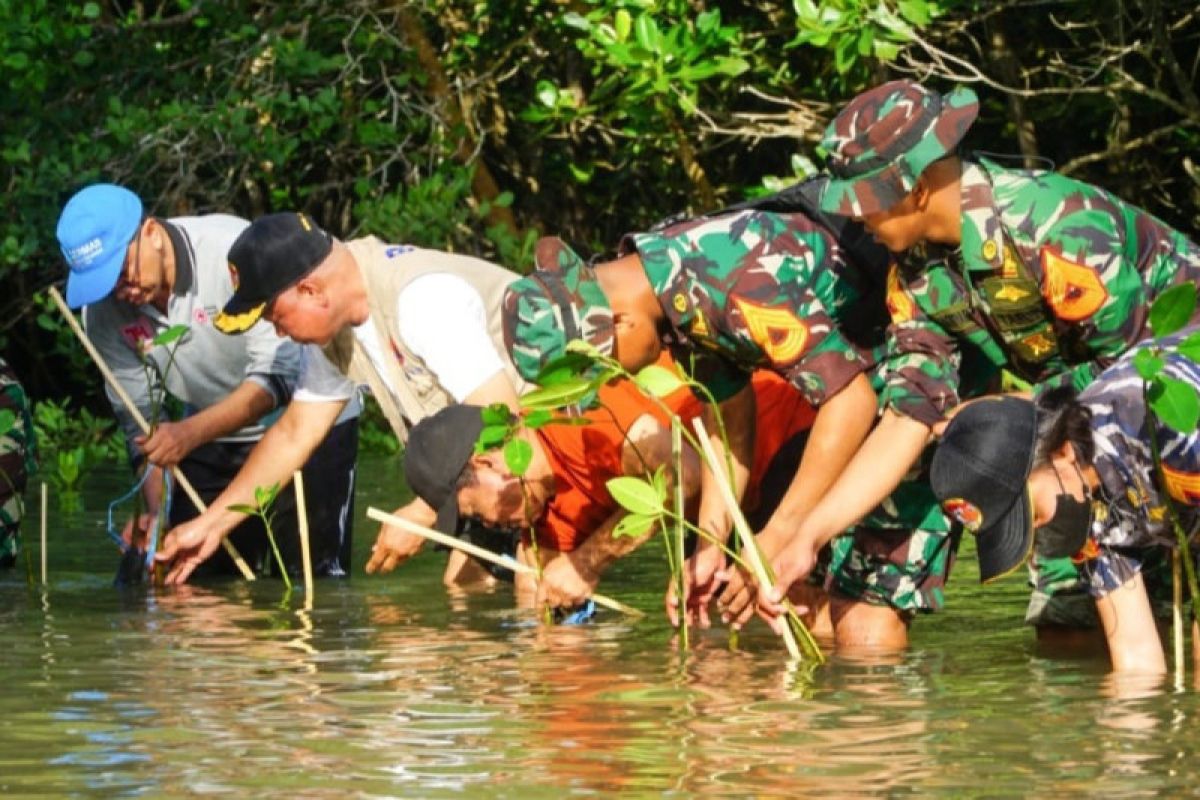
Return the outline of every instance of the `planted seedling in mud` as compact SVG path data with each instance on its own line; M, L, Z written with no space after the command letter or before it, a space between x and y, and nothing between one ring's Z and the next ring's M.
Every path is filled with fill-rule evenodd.
M634 376L585 341L569 342L563 356L548 363L535 381L539 388L521 398L522 408L551 412L578 404L594 402L602 385L616 378L632 380L672 421L672 476L682 476L682 443L685 438L709 469L732 475L733 470L727 433L714 397L702 383L659 365L650 365ZM682 478L671 480L665 468L651 469L645 458L637 454L646 468L643 476L623 476L608 481L607 487L613 498L628 514L614 529L613 536L643 536L655 529L672 530L673 536L663 536L671 576L681 608L685 603L684 544L688 532L719 545L731 560L743 567L748 566L739 554L687 519L683 501ZM662 399L684 386L705 396L724 446L725 464L710 463L694 434L686 428ZM813 637L790 606L787 619L805 660L820 663L824 658ZM686 614L679 614L681 643L687 646ZM669 503L668 496L672 482L675 490Z
M273 505L278 495L281 485L277 483L269 487L255 487L255 502L253 506L245 504L234 504L227 507L232 511L261 519L279 571L289 595L293 587L289 574L278 547L271 523L274 515Z
M158 485L146 491L137 491L135 497L131 533L128 543L122 540L117 542L123 553L116 580L119 585L139 582L148 555L152 556L163 533L168 518L165 512L171 491L169 473L165 470L159 470L147 460L143 463L140 474L139 485L152 480L159 481ZM136 350L150 400L150 410L148 416L149 436L153 435L166 413L168 394L166 387L168 375L175 362L177 350L189 329L187 325L179 324L168 327L150 339L138 339ZM154 348L166 347L166 361L160 371L157 361L149 357ZM158 506L151 514L146 494L159 497Z
M1197 621L1200 590L1187 536L1163 466L1161 449L1157 435L1160 422L1182 433L1195 431L1200 420L1200 396L1191 384L1170 375L1167 370L1167 354L1177 352L1200 363L1200 331L1194 332L1174 342L1163 341L1183 329L1192 318L1197 306L1196 286L1189 284L1174 287L1160 295L1151 306L1148 320L1155 339L1135 354L1133 364L1141 378L1145 408L1145 422L1160 495L1163 499L1166 513L1176 537L1177 548L1173 555L1173 568L1177 618L1181 618L1179 582L1180 564L1188 586L1190 613L1193 623ZM1176 636L1181 637L1181 631L1176 630Z

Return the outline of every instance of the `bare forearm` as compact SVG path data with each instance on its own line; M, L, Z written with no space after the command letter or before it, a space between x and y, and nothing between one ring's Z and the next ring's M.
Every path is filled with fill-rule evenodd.
M255 422L275 407L274 397L257 383L246 380L221 401L190 416L180 424L187 425L191 437L197 446L233 433Z
M921 454L928 440L930 431L923 423L889 410L871 433L837 480L803 522L801 527L802 535L821 546L860 520L892 493Z
M794 532L806 516L811 512L844 470L876 420L876 397L865 375L861 375L828 400L819 408L809 435L799 467L785 495L768 524L769 528Z
M254 504L255 488L287 483L294 471L303 465L331 429L345 402L323 403L292 403L276 424L271 427L251 452L245 463L224 491L214 500L206 514L209 523L226 532L243 519L245 515L227 510L231 504Z

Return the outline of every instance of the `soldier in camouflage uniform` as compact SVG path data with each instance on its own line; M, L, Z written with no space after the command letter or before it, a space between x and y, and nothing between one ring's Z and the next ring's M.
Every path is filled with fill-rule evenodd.
M23 510L22 497L26 484L27 475L34 470L34 435L28 399L15 374L4 360L0 358L0 568L13 565L19 549L19 530Z
M1043 393L1035 403L1012 397L973 403L947 425L933 463L932 484L949 511L973 520L982 575L987 581L1016 569L1032 553L1051 562L1064 557L1077 564L1089 599L1100 618L1115 671L1162 673L1168 668L1154 618L1154 588L1170 588L1170 570L1161 568L1178 543L1168 511L1168 503L1186 536L1200 530L1200 431L1177 431L1147 414L1143 381L1134 364L1135 347L1078 395L1070 386ZM1200 328L1194 325L1164 339L1163 373L1179 383L1200 391L1200 366L1176 347ZM1161 454L1161 471L1155 466L1154 445Z
M968 88L941 96L911 81L895 81L858 96L829 124L823 144L833 176L821 199L822 209L858 219L898 257L889 279L888 306L892 318L882 419L842 476L775 564L781 589L809 571L815 549L888 494L922 452L931 430L962 398L993 390L1001 367L1042 389L1068 383L1081 390L1127 348L1149 334L1146 323L1150 303L1166 288L1200 279L1200 249L1183 235L1101 189L1051 172L1008 169L988 160L959 158L954 151L979 110L976 97ZM779 608L767 600L764 610L773 614Z
M854 262L829 229L805 215L746 210L690 220L658 231L625 236L618 260L589 267L558 239L541 240L537 250L538 271L509 286L504 309L505 337L515 364L525 377L534 379L547 361L561 355L568 341L583 338L633 372L654 361L665 343L711 392L721 407L737 462L750 464L744 445L747 424L754 419L749 375L754 368L770 368L791 382L819 410L802 463L781 505L758 538L766 551L789 539L797 523L837 475L876 417L876 396L872 382L882 389L880 360L887 317L881 296L889 258L881 248ZM868 597L884 605L893 617L941 605L941 583L952 555L946 521L928 487L905 487L881 515L878 528L894 529L863 540L878 558L843 556L828 585L850 603ZM717 588L725 558L719 547L702 542L690 561L689 611L707 624L705 607ZM702 492L700 524L722 540L729 534L729 521L716 495L706 486ZM895 548L896 539L928 541L928 548ZM903 573L907 581L885 577Z

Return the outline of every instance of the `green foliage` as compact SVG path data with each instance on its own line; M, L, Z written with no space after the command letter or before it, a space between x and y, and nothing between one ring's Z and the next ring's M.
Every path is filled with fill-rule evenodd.
M791 44L809 46L832 52L835 69L840 77L856 71L863 78L873 65L873 61L891 61L898 56L905 45L911 42L916 31L927 26L944 12L944 4L922 0L899 0L895 2L875 0L828 0L818 3L813 0L793 0L797 33Z
M1197 287L1191 284L1183 284L1173 287L1162 293L1150 307L1149 324L1156 338L1160 338L1168 336L1185 326L1191 318L1195 310L1197 302Z
M270 486L256 486L254 492L255 505L241 504L231 504L228 508L234 512L257 517L262 520L280 575L284 582L287 592L291 591L293 587L289 573L280 553L271 523L273 518L274 512L273 506L280 490L280 484L276 483Z
M1160 294L1151 306L1148 322L1156 338L1133 355L1133 365L1144 382L1145 394L1152 416L1178 431L1187 432L1195 430L1200 422L1200 395L1191 384L1166 374L1166 357L1169 349L1173 349L1195 360L1200 351L1200 331L1189 335L1172 348L1160 341L1165 337L1172 335L1188 324L1197 306L1197 287L1183 283Z
M73 512L82 509L81 483L84 476L93 468L102 463L123 459L125 455L124 440L112 420L95 416L85 408L77 410L70 409L68 399L40 401L34 404L33 421L36 439L41 453L39 473L54 488L59 506L64 512Z

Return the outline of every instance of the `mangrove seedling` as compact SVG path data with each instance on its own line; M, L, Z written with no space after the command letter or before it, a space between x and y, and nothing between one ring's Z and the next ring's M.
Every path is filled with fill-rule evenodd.
M289 574L278 547L271 523L274 514L273 505L278 495L281 485L277 483L269 487L255 487L255 502L253 506L245 504L235 504L228 506L231 511L257 517L262 520L275 560L288 592L292 590L292 584Z

